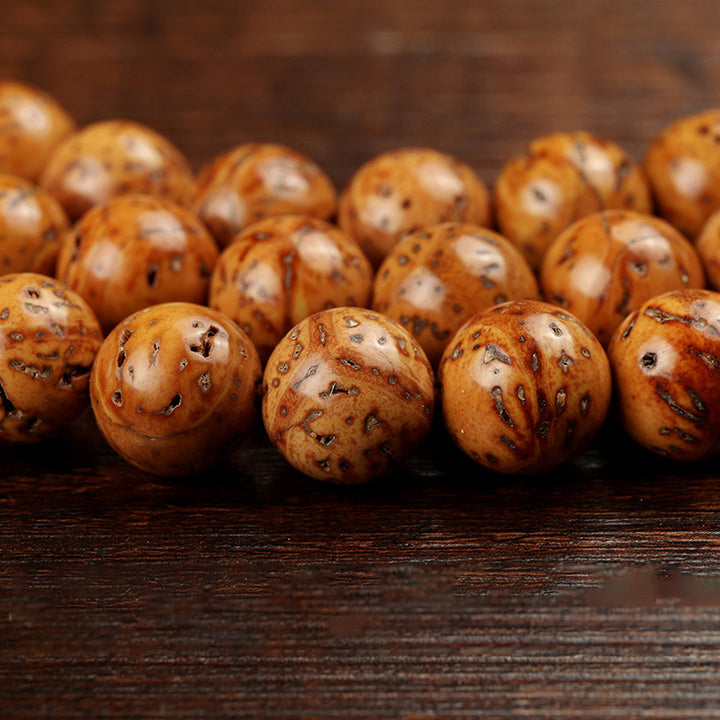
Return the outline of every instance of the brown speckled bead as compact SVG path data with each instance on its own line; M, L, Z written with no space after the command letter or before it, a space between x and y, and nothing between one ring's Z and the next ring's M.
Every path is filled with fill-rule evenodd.
M433 372L423 351L402 327L380 314L357 308L336 308L305 318L281 340L268 361L264 375L263 417L268 436L285 458L298 470L317 479L338 483L359 483L386 473L409 456L430 430L434 403Z
M443 223L410 233L395 246L379 268L374 285L373 308L398 321L414 335L425 351L432 365L436 367L449 340L467 319L490 306L510 300L538 298L538 285L531 269L518 249L498 233L475 225L459 223Z
M211 277L209 305L223 312L237 322L252 339L263 361L267 359L277 343L293 326L312 313L338 306L368 306L372 281L372 268L356 243L338 228L325 221L305 216L281 216L260 221L247 228L221 254Z
M696 460L716 455L720 446L720 294L708 290L690 289L669 292L648 300L619 326L608 348L613 374L617 410L623 427L638 443L656 454L678 460Z
M250 430L255 416L254 398L261 376L260 362L252 342L229 318L208 308L188 303L168 303L153 306L128 317L109 334L99 352L91 376L91 404L98 425L107 441L125 460L146 471L163 476L180 476L202 471L236 448Z
M69 229L69 221L62 208L52 196L44 190L28 181L11 175L0 175L0 274L23 272L33 272L51 276L55 274L55 266L61 240Z
M199 216L208 227L221 248L226 247L239 231L251 224L267 217L290 214L298 214L327 219L334 214L336 207L336 191L330 179L320 167L306 156L283 145L271 143L251 143L239 146L221 155L202 169L197 177L195 206Z
M695 238L710 215L720 207L720 109L712 109L693 115L680 118L662 131L650 144L645 154L644 163L659 213L688 237Z
M701 231L695 242L695 247L702 263L706 276L708 286L716 290L720 290L720 209L710 216Z
M106 205L96 206L85 214L75 225L74 232L65 237L57 263L57 276L84 297L92 307L106 332L131 313L153 304L172 301L181 301L202 304L206 301L210 275L218 255L217 246L205 227L190 211L170 201L143 195L127 195L115 198Z
M364 164L354 175L342 194L339 204L338 221L340 226L357 241L374 266L378 266L396 243L407 233L428 225L451 221L472 223L483 227L491 224L489 194L484 183L469 166L449 155L427 148L401 148L381 154Z
M645 213L651 212L652 206L649 185L642 169L616 144L583 131L553 133L536 139L530 143L524 155L512 159L503 167L494 187L494 201L497 224L501 232L519 247L534 270L539 268L545 251L563 229L584 215L605 209L626 208Z
M54 98L37 88L27 84L3 80L0 84L0 172L14 175L36 182L54 148L75 129L75 122Z
M102 341L100 327L90 307L73 291L51 277L34 273L21 273L0 276L0 440L15 443L30 443L43 440L60 432L86 409L88 402L88 388L91 366Z
M490 309L470 319L457 333L444 352L439 374L445 423L451 436L463 451L485 467L501 472L528 474L546 472L572 459L585 448L602 425L608 413L611 393L610 367L604 350L588 329L573 316L549 304L537 301L511 301Z
M547 300L564 308L584 322L604 346L608 344L616 328L628 314L649 298L671 290L704 286L704 272L697 252L690 242L664 220L653 216L626 210L610 210L589 215L575 222L558 236L545 255L540 277L543 294Z
M119 194L140 193L165 198L186 206L192 203L194 179L187 160L171 142L155 131L139 123L127 120L105 120L86 126L67 138L53 151L41 176L41 183L62 205L73 222L94 205L103 204Z

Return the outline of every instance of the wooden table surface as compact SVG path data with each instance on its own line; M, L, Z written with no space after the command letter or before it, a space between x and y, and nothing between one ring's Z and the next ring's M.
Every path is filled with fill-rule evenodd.
M268 444L261 427L226 464L201 477L169 481L137 471L111 453L89 415L42 448L3 448L0 463L0 718L719 718L720 710L720 473L716 462L676 466L640 451L611 421L592 447L572 465L548 477L524 478L493 475L460 456L438 424L424 448L401 472L363 487L334 488L294 473ZM720 2L507 0L322 2L311 0L222 1L56 0L4 5L0 25L0 75L32 82L52 92L82 124L103 117L133 117L167 134L198 167L215 154L247 140L278 140L312 155L341 187L360 163L383 150L403 145L429 145L462 157L491 184L503 163L532 137L553 130L588 129L618 142L639 161L650 138L676 117L720 104Z

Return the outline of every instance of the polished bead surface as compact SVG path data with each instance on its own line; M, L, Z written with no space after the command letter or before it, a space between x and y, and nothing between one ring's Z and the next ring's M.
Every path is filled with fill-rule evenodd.
M696 249L683 235L665 221L657 217L627 210L609 210L585 216L568 227L555 240L544 257L540 277L542 291L545 298L571 312L589 327L604 346L608 344L615 330L625 317L649 298L675 289L704 287L704 271Z
M277 143L252 143L239 146L219 156L200 170L196 183L195 207L199 216L208 227L221 248L226 247L241 230L253 223L267 217L290 214L299 214L328 219L335 213L337 194L334 186L325 172L312 160L296 150Z
M17 176L36 182L55 147L75 130L75 122L65 109L51 95L29 84L3 80L0 84L0 172Z
M705 273L708 287L716 290L720 290L720 209L712 214L704 224L700 233L695 242L695 246L703 266Z
M499 472L526 474L547 472L571 460L586 448L606 419L611 398L611 374L606 352L589 330L572 315L552 305L537 301L512 301L494 307L473 317L462 326L445 351L439 372L444 420L450 435L463 451L483 466Z
M186 158L169 140L151 128L131 120L104 120L87 125L68 137L53 151L39 181L63 206L71 220L75 221L94 205L103 204L115 196L133 193L147 194L168 199L188 207L192 200L194 178Z
M546 250L563 229L586 214L612 208L629 208L645 213L651 212L652 206L649 185L642 169L617 144L584 131L552 133L535 139L529 145L525 153L509 160L502 169L494 187L494 201L497 224L501 232L519 247L533 268L538 270Z
M106 332L131 313L153 304L175 301L205 304L210 276L218 255L217 246L207 230L191 211L172 202L146 195L123 195L90 210L77 222L72 233L66 236L57 262L57 275L87 300L92 307Z
M208 468L237 447L250 431L255 415L255 398L261 375L259 359L250 339L227 317L206 307L188 303L165 303L142 310L123 321L107 336L98 354L91 376L91 404L98 426L109 443L125 460L150 473L167 476L178 476L196 473Z
M323 220L306 216L282 216L257 222L238 235L234 242L221 253L211 277L208 305L225 313L241 326L252 339L263 361L267 359L277 343L293 326L312 313L338 306L368 306L372 282L372 267L356 243L337 227Z
M102 341L100 326L91 309L74 291L51 277L34 273L20 273L0 276L0 440L13 443L34 443L58 434L88 407L88 389L91 367Z
M32 272L53 276L61 241L69 228L68 218L59 203L47 192L29 181L10 175L0 175L0 274L23 272Z
M649 300L627 318L618 328L608 348L608 353L612 367L618 414L624 428L638 443L654 453L678 460L696 460L716 455L720 446L720 294L710 290L692 289L666 293Z
M509 300L538 298L538 284L528 264L518 249L504 237L494 231L471 224L450 222L428 227L408 234L390 252L378 270L374 283L373 308L396 320L414 335L425 351L434 367L438 365L442 354L451 337L468 318L489 307Z
M387 473L408 458L430 430L434 405L434 376L426 356L408 332L389 318L360 308L335 308L308 317L292 329L280 342L270 357L264 372L263 419L269 438L285 458L298 470L317 479L346 484L363 482Z
M658 212L688 237L695 238L711 214L720 208L720 109L710 109L699 113L679 118L663 130L650 144L645 155L644 164L652 189Z
M407 233L429 225L452 221L473 223L482 226L488 226L491 220L489 195L485 184L470 167L453 156L428 148L400 148L372 158L358 169L341 195L338 213L338 224L355 239L376 268L398 241Z

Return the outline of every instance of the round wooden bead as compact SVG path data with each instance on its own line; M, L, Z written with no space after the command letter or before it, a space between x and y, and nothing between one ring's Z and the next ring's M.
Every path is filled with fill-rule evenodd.
M720 208L720 109L711 109L696 114L680 118L664 129L650 144L645 155L644 164L653 192L658 212L688 237L695 238L710 215Z
M356 243L337 227L325 221L307 216L282 216L261 221L248 227L221 253L211 277L209 297L209 305L223 312L240 325L253 341L263 361L267 359L277 343L293 326L312 313L336 306L368 306L372 282L372 268Z
M23 272L32 272L51 276L55 274L56 261L61 241L69 229L69 221L61 206L48 192L26 180L12 175L0 175L0 274Z
M102 341L100 326L91 309L77 293L51 277L34 273L21 273L0 276L0 440L15 443L31 443L43 440L60 432L86 409L88 402L88 389L91 367Z
M702 263L709 286L716 290L720 290L720 209L708 218L695 242L695 247Z
M678 460L696 460L716 455L720 446L720 294L708 290L690 289L670 292L648 300L619 326L608 348L608 353L612 367L617 408L621 423L630 436L641 445L656 454Z
M276 143L252 143L239 146L221 155L200 170L197 178L195 207L199 216L208 227L221 248L226 247L243 228L266 217L290 214L308 215L324 219L330 218L336 210L336 190L326 173L311 159L291 148Z
M205 227L189 210L169 201L145 195L125 195L113 199L105 205L95 206L75 224L74 232L65 237L57 263L57 275L86 299L93 309L106 332L131 313L150 305L173 301L181 301L202 304L206 302L210 275L218 255L217 246Z
M651 212L652 206L649 185L641 168L616 144L586 132L579 131L567 133L553 133L533 140L523 155L511 159L502 169L494 188L495 214L500 231L520 248L533 269L538 270L548 247L565 227L586 214L612 208L626 208L645 213Z
M611 374L606 354L599 342L579 320L554 306L538 301L513 301L496 306L475 316L460 328L443 355L439 373L444 420L450 435L465 453L487 468L506 473L539 473L548 471L572 459L587 447L607 416L611 393Z
M608 344L615 330L625 317L649 298L671 290L704 286L704 274L701 261L693 245L673 227L660 218L628 210L608 210L586 216L572 224L557 237L544 256L540 277L542 291L545 298L571 312L589 327L604 346Z
M269 358L264 375L263 420L269 437L281 453L295 468L312 477L337 483L359 483L386 473L409 456L430 430L434 403L434 376L425 354L405 329L382 315L358 308L336 308L310 316L298 324L282 339Z
M252 342L229 318L206 307L188 303L167 303L152 306L125 319L106 338L98 354L91 376L91 405L99 428L108 442L125 460L146 471L163 476L187 475L204 470L237 447L250 430L255 416L254 398L261 376L260 362Z
M194 178L187 160L170 141L152 129L137 122L126 120L105 120L88 125L71 135L56 147L50 156L41 177L41 183L62 205L73 222L93 206L106 203L115 196L133 193L147 194L168 199L188 207L193 198Z
M503 236L491 230L465 223L443 223L410 233L394 246L378 270L373 287L373 308L396 320L414 335L425 351L432 365L436 368L447 344L458 329L467 319L490 306L510 300L538 297L538 285L531 269L519 250Z
M465 222L487 227L490 223L490 208L489 195L485 184L469 166L452 156L427 148L401 148L380 155L368 161L356 172L343 192L339 203L338 220L340 227L355 239L376 268L402 236L424 226L450 221Z
M40 89L28 84L4 80L0 85L0 172L17 176L36 182L55 147L75 130L75 122L63 107L52 97Z

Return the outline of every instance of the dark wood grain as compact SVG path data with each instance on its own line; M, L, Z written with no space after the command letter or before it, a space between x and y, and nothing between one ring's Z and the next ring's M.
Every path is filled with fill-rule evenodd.
M0 463L0 717L16 718L717 718L720 714L720 478L716 462L674 466L640 451L611 424L578 462L547 478L492 476L459 455L439 428L405 470L362 488L333 488L294 473L267 443L261 428L229 462L204 476L171 482L136 471L109 451L89 416L43 448L3 448ZM120 0L5 3L0 24L0 75L37 83L56 95L82 123L104 117L132 117L158 128L187 153L195 167L241 141L266 139L282 141L313 156L341 187L359 164L379 151L402 145L430 145L465 158L490 183L505 160L535 135L557 129L586 128L618 141L639 159L652 135L681 114L718 104L720 4L710 0L639 2L618 0L358 3L279 0L251 3Z

